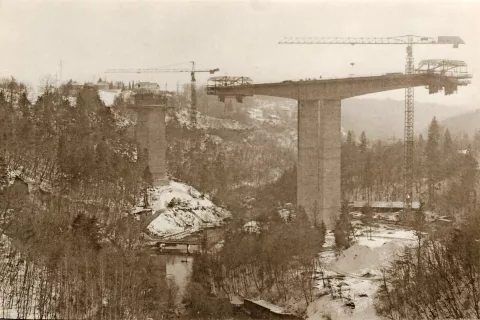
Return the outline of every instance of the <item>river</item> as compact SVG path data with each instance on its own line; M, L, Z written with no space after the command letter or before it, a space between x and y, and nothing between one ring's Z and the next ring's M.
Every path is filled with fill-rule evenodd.
M191 273L194 259L193 255L184 254L178 253L179 254L169 253L160 253L154 255L159 258L159 263L164 264L166 273L166 278L171 280L175 283L179 290L177 297L177 301L180 303L185 293L186 287L188 284L190 273ZM227 318L223 320L256 320L243 314L236 314L231 317ZM180 319L186 319L188 318L180 317Z

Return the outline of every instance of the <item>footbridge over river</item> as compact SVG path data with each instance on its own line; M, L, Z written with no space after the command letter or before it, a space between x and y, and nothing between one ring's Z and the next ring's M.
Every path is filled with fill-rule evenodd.
M407 75L400 73L366 77L355 77L301 81L286 81L274 83L253 84L251 79L243 77L215 77L210 79L207 88L207 95L217 95L222 102L228 97L234 97L241 103L244 96L263 95L294 99L298 101L298 149L297 172L297 205L304 207L312 223L323 221L329 229L333 228L335 221L339 214L341 198L340 179L341 125L341 100L357 96L402 88L424 86L432 93L444 90L446 95L456 92L458 86L466 85L471 76L466 74L461 75L445 72L445 69L435 69L434 68Z

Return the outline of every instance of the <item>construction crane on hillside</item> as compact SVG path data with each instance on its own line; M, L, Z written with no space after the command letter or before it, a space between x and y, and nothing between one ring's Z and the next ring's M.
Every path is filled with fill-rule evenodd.
M195 69L195 61L190 61L191 65L191 69L173 68L156 68L134 69L109 69L104 72L107 73L170 73L185 72L189 72L191 76L191 110L192 108L191 120L193 125L196 125L197 98L196 95L196 82L195 73L206 72L213 74L219 70L219 68L211 69L200 69L202 70Z
M450 44L455 48L460 44L465 44L463 40L457 36L422 37L411 35L404 35L406 36L373 38L371 37L293 37L285 38L278 43L281 44L348 44L353 45L357 44L368 45L405 45L407 54L406 59L405 74L411 74L415 73L413 53L413 44L417 45L427 44L431 45ZM404 133L404 164L405 168L404 183L404 207L407 212L411 211L413 198L413 153L414 131L414 87L405 88L405 110Z

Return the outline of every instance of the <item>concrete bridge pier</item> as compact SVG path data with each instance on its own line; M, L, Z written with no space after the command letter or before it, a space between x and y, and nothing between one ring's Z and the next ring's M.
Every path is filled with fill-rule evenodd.
M297 173L297 204L303 207L312 223L319 223L323 221L328 229L332 229L339 214L340 206L340 170L341 148L341 99L325 99L321 100L298 100L298 150Z
M168 184L168 180L166 170L166 139L165 132L166 126L165 122L166 102L163 98L157 98L150 94L137 94L135 97L135 104L128 107L137 113L137 120L135 130L135 136L141 150L148 150L148 164L153 180L153 186L160 186Z
M166 149L165 126L165 112L164 108L158 107L156 108L145 108L137 109L137 119L136 138L142 150L147 149L148 151L148 163L153 179L153 186L159 186L167 184L166 165Z
M327 79L303 81L286 81L274 83L261 83L257 84L238 82L240 78L225 78L221 81L229 80L231 84L225 85L226 82L219 82L207 87L207 94L219 96L222 101L227 97L242 97L257 95L262 95L294 99L298 99L298 150L297 173L297 204L305 208L312 224L323 221L329 229L334 228L334 222L339 215L341 196L340 192L341 112L341 100L367 94L411 87L426 86L430 88L430 93L434 93L444 87L446 94L451 94L461 85L467 85L470 75L458 76L449 76L428 71L412 74L389 74L380 76L364 77L352 77L340 79Z

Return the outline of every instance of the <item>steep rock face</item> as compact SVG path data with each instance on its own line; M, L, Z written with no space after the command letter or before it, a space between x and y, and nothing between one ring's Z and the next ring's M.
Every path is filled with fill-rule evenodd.
M178 182L170 181L168 185L154 188L150 194L152 211L158 215L148 226L148 230L153 234L162 236L173 235L180 233L197 231L203 227L221 225L225 219L230 217L230 213L222 208L218 207L209 199L191 186Z

